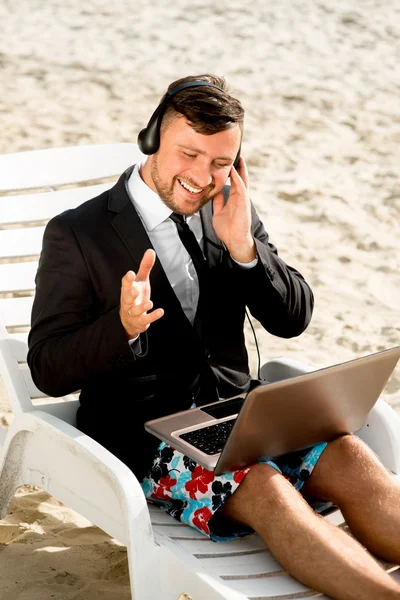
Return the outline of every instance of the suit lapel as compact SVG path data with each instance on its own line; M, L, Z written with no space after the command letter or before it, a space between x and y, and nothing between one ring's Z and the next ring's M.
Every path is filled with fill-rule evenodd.
M125 187L126 183L134 167L130 167L121 177L115 186L110 190L109 209L112 214L110 223L127 248L133 259L130 268L137 273L144 253L148 249L153 247L141 220L133 205ZM158 256L150 275L151 291L151 298L155 307L163 308L169 315L169 320L160 319L159 327L164 327L169 322L175 325L178 321L181 326L187 328L193 335L193 330L169 282Z
M209 265L212 266L222 262L224 246L220 239L217 236L212 225L213 209L213 204L211 200L201 209L200 213L203 231L204 253Z
M139 216L130 199L124 183L129 177L133 168L132 166L121 177L115 186L110 191L109 203L108 207L111 213L110 223L129 251L133 258L132 270L137 272L145 250L153 247Z

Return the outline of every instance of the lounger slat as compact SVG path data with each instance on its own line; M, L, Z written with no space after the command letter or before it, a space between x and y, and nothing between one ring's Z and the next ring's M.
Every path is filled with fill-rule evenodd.
M0 314L2 315L4 323L6 327L30 327L31 313L33 301L33 296L27 296L29 297L0 299Z
M38 389L34 383L33 383L29 368L26 362L25 364L20 365L20 369L27 387L30 395L32 399L44 398L45 394L42 391Z
M76 426L76 414L79 404L79 400L75 399L72 400L63 398L57 399L59 401L55 402L49 398L49 403L40 404L36 404L35 407L37 409L51 414L61 419L74 426Z
M101 194L112 186L112 182L93 186L89 186L56 191L52 191L41 193L23 194L15 196L8 196L0 197L0 225L3 226L16 223L28 223L46 221L54 216L63 212L66 210L75 208L84 202Z
M168 525L172 526L173 525L180 526L180 523L157 506L148 502L148 507L151 519L154 525Z
M176 526L174 524L170 525L156 525L153 523L154 528L161 534L169 537L172 539L179 540L183 539L202 540L207 539L204 535L197 530L193 528L183 524Z
M21 343L18 339L11 338L11 341L7 342L10 347L11 352L12 351L13 355L18 362L19 363L26 363L27 359L28 348L26 343Z
M228 585L233 589L245 595L249 600L254 599L254 600L284 598L288 595L301 594L307 593L307 598L320 597L317 592L314 592L294 579L290 575L286 575L258 578L254 578L230 580Z
M259 536L252 536L240 539L236 539L228 543L216 543L205 537L198 540L180 540L177 542L190 552L198 557L229 555L260 552L266 548Z
M20 229L10 229L0 231L0 256L3 258L20 258L30 256L35 256L41 253L44 228L43 226L41 227L35 227Z
M130 143L98 145L38 150L19 153L7 154L0 156L0 192L28 189L51 187L87 181L92 181L109 177L117 176L130 166L143 158L136 144Z
M345 522L345 520L340 510L336 509L335 511L325 516L325 519L337 526L343 525Z
M17 333L8 333L8 337L15 341L22 342L26 344L27 343L28 333L29 332L19 332Z
M18 292L33 291L35 287L35 278L39 261L27 261L27 262L4 264L0 264L0 293L7 293Z
M254 554L204 558L199 559L202 564L206 569L219 576L226 579L239 578L249 576L264 576L268 574L274 574L282 573L283 569L279 563L274 559L268 550Z
M250 600L252 599L257 600L272 598L285 598L292 594L300 594L296 597L318 598L318 600L330 600L327 596L314 592L297 581L287 574L267 576L263 577L251 576L250 572L251 566L248 570L249 578L240 578L239 573L232 577L226 580L230 587L244 594ZM391 574L393 578L400 582L399 568ZM260 555L256 555L258 560ZM232 564L234 560L231 556Z

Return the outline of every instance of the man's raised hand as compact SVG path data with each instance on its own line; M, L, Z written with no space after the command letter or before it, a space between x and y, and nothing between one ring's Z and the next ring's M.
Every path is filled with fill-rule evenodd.
M251 229L251 205L249 195L249 189L248 176L246 164L241 155L237 171L233 166L230 173L230 192L228 201L224 204L224 196L222 191L216 195L213 201L213 226L217 235L224 243L233 258L239 262L246 263L251 262L256 256L256 249Z
M164 315L164 310L160 308L150 313L148 311L152 309L153 303L150 298L151 290L149 276L155 262L156 256L154 250L149 249L144 253L137 275L132 271L128 271L122 279L120 302L120 318L128 339L134 339L141 333L147 330L152 323L160 318Z

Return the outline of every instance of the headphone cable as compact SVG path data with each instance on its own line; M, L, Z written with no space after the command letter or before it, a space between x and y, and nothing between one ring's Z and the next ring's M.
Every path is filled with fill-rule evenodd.
M258 360L257 376L259 380L261 380L260 363L260 353L256 335L254 327L248 312L247 308L245 308L245 313L250 325L253 335L255 343Z

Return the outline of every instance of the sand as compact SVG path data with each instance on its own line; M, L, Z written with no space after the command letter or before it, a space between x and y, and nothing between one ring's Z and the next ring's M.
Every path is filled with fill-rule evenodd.
M139 2L94 0L87 3L31 0L16 4L5 0L0 6L1 124L0 153L77 144L134 141L169 83L178 77L210 71L224 75L247 111L243 153L248 165L253 200L273 241L286 261L300 270L313 286L317 302L312 324L300 338L288 341L272 337L256 327L263 360L285 354L322 366L399 344L400 295L399 245L400 185L398 167L400 163L399 70L400 8L396 0L329 1L287 0L253 2L193 0ZM5 519L0 522L0 596L15 600L80 599L129 599L126 549L39 489L23 488L16 496ZM400 371L398 367L384 393L390 404L400 411ZM10 418L5 393L1 393L0 412L5 424ZM256 358L253 339L248 335L251 363L255 372Z

